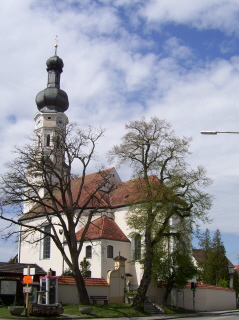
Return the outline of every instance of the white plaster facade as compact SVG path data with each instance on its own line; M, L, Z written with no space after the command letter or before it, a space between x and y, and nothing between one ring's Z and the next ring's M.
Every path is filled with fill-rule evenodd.
M91 258L87 258L91 265L90 269L92 278L103 278L107 279L108 272L114 269L114 262L113 258L120 255L126 258L125 269L125 274L130 274L133 276L126 279L131 282L132 288L138 286L142 275L142 266L139 261L133 262L134 246L134 240L132 236L135 234L135 230L128 228L126 222L126 217L128 213L128 207L127 207L114 210L114 220L118 225L125 235L129 238L130 242L116 241L112 239L98 239L85 241L79 257L79 262L83 260L86 255L86 248L89 244L92 248L92 254ZM36 263L46 271L50 269L54 270L58 276L62 275L63 271L67 270L68 268L54 242L51 239L50 246L50 258L43 259L42 254L42 242L37 242L41 237L40 232L37 232L31 236L31 242L36 244L31 244L26 241L19 243L19 262L23 263ZM32 224L44 224L45 219L43 216L30 221L25 221L25 223ZM111 258L107 258L107 246L109 245L113 246L113 257ZM102 216L103 211L94 216L93 221ZM58 227L59 236L62 237L62 244L64 241L64 236L60 234L60 227ZM67 245L65 245L66 250L67 252ZM52 222L54 223L54 218Z

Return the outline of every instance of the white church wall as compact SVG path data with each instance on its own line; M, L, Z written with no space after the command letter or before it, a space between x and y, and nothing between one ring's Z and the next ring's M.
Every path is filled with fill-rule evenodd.
M43 244L41 240L40 240L42 236L39 231L34 233L28 236L25 241L21 241L19 244L19 263L36 263L46 271L47 271L51 268L52 270L56 271L56 275L61 275L63 268L63 259L61 254L51 238L50 243L50 258L43 259L41 252ZM43 217L29 221L25 221L26 224L31 225L38 225L43 224L47 220ZM56 229L59 233L59 237L62 237L63 242L63 235L60 235L60 227L56 226ZM26 242L30 239L33 244ZM53 222L54 224L54 217Z
M114 260L112 259L119 255L119 251L129 262L130 254L130 243L110 240L106 240L102 239L104 240L99 240L85 241L78 261L82 261L86 256L86 247L90 245L92 248L92 257L86 259L91 263L90 269L91 273L91 277L96 278L103 278L107 279L107 274L109 270L114 270ZM113 258L112 258L107 258L107 246L112 244L113 248ZM126 272L130 272L131 268L130 264L126 264Z
M101 278L102 269L101 264L101 241L99 240L93 240L91 241L85 241L82 248L81 252L79 256L79 262L83 261L83 260L86 256L86 248L87 246L91 246L92 250L92 254L91 257L87 258L87 261L89 261L91 266L90 265L91 277L97 278Z
M107 279L107 275L109 270L114 270L115 263L113 259L114 258L120 254L122 256L127 259L126 264L125 268L126 272L130 272L130 264L127 263L130 259L130 248L131 246L129 242L124 242L109 240L103 240L102 251L102 277L106 279ZM112 245L114 250L113 251L113 258L107 258L107 247L108 245Z

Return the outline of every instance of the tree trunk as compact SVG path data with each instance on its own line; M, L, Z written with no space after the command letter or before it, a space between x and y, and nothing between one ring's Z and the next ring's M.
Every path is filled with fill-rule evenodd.
M163 306L166 306L167 304L167 300L170 293L172 289L174 282L173 280L174 276L172 275L168 281L167 284L164 296L162 302Z
M74 276L78 293L79 303L83 305L88 305L90 304L90 300L85 286L84 280L82 276L78 265L74 269Z
M146 246L147 249L145 253L144 264L144 272L141 280L140 285L137 291L137 293L134 299L133 306L133 308L141 312L144 312L144 302L149 285L151 281L152 269L153 253L153 249L151 243L151 241L145 241L149 243Z

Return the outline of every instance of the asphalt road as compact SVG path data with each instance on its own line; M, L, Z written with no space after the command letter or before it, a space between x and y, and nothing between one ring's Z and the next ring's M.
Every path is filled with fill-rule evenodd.
M125 317L115 318L118 320L161 320L178 319L182 319L203 320L203 319L208 320L239 320L239 311L235 310L233 311L226 311L206 312L202 312L198 314L190 314L170 315L166 315L154 316L148 317L150 316L144 317L133 317L131 318ZM69 316L66 318L70 320L77 319L75 320L82 319L87 319L87 318L80 316ZM101 318L98 320L111 320L108 318ZM0 320L9 320L9 317L8 319L2 318L0 316ZM20 320L20 319L16 317L16 320ZM48 320L52 319L48 316ZM31 320L31 318L28 319Z
M228 310L230 311L225 311L207 312L203 312L198 314L194 314L188 315L190 314L172 315L165 315L146 317L133 317L131 318L125 317L115 318L118 320L160 320L179 319L183 319L201 320L205 319L206 320L227 320L225 319L232 320L239 320L239 310ZM111 320L108 318L102 318L99 320ZM83 319L83 317L78 317L78 319ZM72 318L76 318L72 316Z
M239 312L235 311L235 312L219 314L213 314L215 315L209 314L211 315L207 314L193 317L186 318L188 319L201 320L204 318L208 320L217 320L215 319L222 320L226 320L226 319L230 320L234 320L239 319ZM180 318L175 318L178 319Z

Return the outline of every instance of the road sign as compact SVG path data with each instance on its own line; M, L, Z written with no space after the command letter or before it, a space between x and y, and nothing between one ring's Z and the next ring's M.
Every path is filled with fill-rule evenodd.
M28 287L23 287L23 293L32 293L32 286Z
M27 276L29 275L23 277L23 282L26 283L32 283L32 276Z
M35 275L35 268L23 268L23 275ZM29 271L30 269L30 273Z

